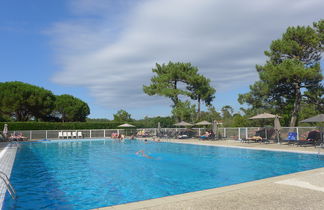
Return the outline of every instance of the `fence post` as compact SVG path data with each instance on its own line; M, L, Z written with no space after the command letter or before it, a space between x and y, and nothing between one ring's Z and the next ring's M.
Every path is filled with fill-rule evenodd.
M46 129L46 138L44 139L48 139L48 131Z
M241 138L240 139L241 131L239 127L238 129L238 139L236 140L240 140Z
M90 130L90 131L89 135L91 140L92 137L92 130Z
M246 129L245 136L247 140L248 138L248 127L246 127Z
M106 138L106 131L105 133L106 130L104 128L104 138Z
M226 128L224 128L224 138L226 138Z
M30 131L30 140L32 140L32 131Z
M297 140L301 139L299 137L299 131L298 127L296 127L297 139Z
M117 129L117 133L119 136L120 131L119 133L119 129Z
M199 127L198 130L198 135L201 136L201 131Z

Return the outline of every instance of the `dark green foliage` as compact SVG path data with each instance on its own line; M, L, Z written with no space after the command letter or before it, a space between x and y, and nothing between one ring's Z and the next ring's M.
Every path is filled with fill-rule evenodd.
M189 78L197 74L198 70L197 68L192 66L190 63L175 63L169 62L166 66L166 64L159 65L161 64L156 64L156 68L152 69L152 73L153 71L157 75L151 78L151 84L148 86L142 86L145 93L152 96L153 95L165 96L171 99L174 107L176 106L179 101L179 95L184 95L189 96L191 92L179 88L180 83L188 83Z
M157 128L158 126L159 121L160 123L161 128L169 128L174 127L175 122L174 118L167 116L169 117L163 117L157 116L159 117L145 117L145 118L140 120L136 120L136 123L138 127L145 128Z
M290 117L289 127L293 127L296 125L303 103L315 102L317 104L316 108L323 108L323 88L321 84L323 77L320 67L321 54L323 53L323 26L324 22L322 19L319 23L314 23L314 27L307 26L289 27L283 35L281 39L276 40L272 42L269 50L264 53L269 58L264 66L258 65L256 67L261 80L250 86L250 93L239 95L239 102L249 104L253 110L271 110L275 113L283 116L286 124L286 119Z
M191 92L190 93L189 95L191 99L196 100L197 100L198 104L198 111L197 109L198 114L197 117L200 118L200 107L201 101L205 102L206 105L210 107L211 103L215 97L215 94L216 90L212 87L210 85L210 80L201 75L197 74L197 75L190 77L189 76L188 83L187 89Z
M4 124L7 123L9 128L9 130L68 130L89 129L114 129L121 124L116 122L102 123L96 123L76 122L64 122L66 123L58 122L0 122L0 128L3 128Z
M184 117L184 114L178 114L184 111L184 104L188 102L181 102L179 98L181 96L186 96L198 101L198 117L199 119L201 101L205 102L206 105L210 105L213 99L214 99L215 89L210 86L210 80L206 78L202 75L198 74L198 68L191 65L191 63L174 63L170 62L167 64L156 64L156 68L152 69L152 71L157 74L151 78L151 84L148 86L143 86L144 92L149 95L156 95L168 97L172 100L175 116L179 122L180 118L177 117L183 116L182 118L187 118L189 117Z
M115 114L113 115L114 117L114 121L117 122L121 122L119 123L126 122L131 122L134 120L131 118L131 114L130 114L126 111L122 109L120 110Z
M33 118L37 120L38 119L45 120L51 113L54 107L55 97L52 92L40 87L16 81L14 82L8 82L0 83L0 111L3 116L11 117L18 121L27 121Z
M182 121L193 122L195 118L195 105L193 105L188 101L183 102L179 101L175 107L173 108L172 113L175 118L179 120L177 121Z
M54 111L54 116L58 118L63 122L84 122L86 121L86 117L90 114L90 110L87 104L81 100L77 98L67 94L63 94L65 95L56 96L55 106Z

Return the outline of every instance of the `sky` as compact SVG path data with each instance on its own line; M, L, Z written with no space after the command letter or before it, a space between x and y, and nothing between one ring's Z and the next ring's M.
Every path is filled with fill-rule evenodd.
M263 52L268 49L272 40L278 39L288 26L307 25L324 18L324 5L322 0L198 0L54 0L35 0L31 1L15 0L1 0L0 8L0 82L11 81L20 81L43 87L50 90L56 95L71 94L87 102L91 110L90 118L106 118L113 119L113 114L120 109L126 109L135 120L148 116L170 116L170 99L162 97L145 95L142 89L143 85L149 85L155 63L188 62L199 68L199 72L209 78L213 87L217 89L213 104L219 111L223 105L231 105L237 112L241 106L237 101L238 94L249 92L249 86L259 79L254 65L266 62Z

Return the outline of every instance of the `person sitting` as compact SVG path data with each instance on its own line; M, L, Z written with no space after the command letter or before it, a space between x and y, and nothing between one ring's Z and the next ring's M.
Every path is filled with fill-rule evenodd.
M22 135L24 134L20 133L13 133L15 134L11 134L11 136L9 138L10 141L23 141L27 139L28 138Z
M204 140L208 138L210 136L210 132L208 131L206 131L204 135L200 136L200 139Z

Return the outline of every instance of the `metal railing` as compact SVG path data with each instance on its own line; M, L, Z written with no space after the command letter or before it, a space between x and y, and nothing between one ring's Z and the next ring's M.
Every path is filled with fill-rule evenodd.
M16 199L16 193L13 187L10 182L9 178L8 177L4 172L0 171L0 177L3 181L4 182L7 189L9 193L13 199Z
M194 128L190 129L182 128L139 128L137 129L104 129L82 130L41 130L19 131L13 131L9 133L9 137L11 135L19 134L24 137L24 140L56 139L86 138L106 138L111 137L113 133L129 136L133 135L139 137L152 137L154 136L162 138L177 138L181 134L185 133L189 135L189 137L198 137L204 134L209 129L203 128ZM215 135L215 139L234 140L238 140L247 139L257 135L262 135L266 138L270 140L276 140L277 138L276 133L273 128L253 127L229 128L220 127L216 129ZM280 139L288 139L288 132L297 132L297 140L305 140L307 137L309 132L316 129L316 127L282 127L280 131Z

